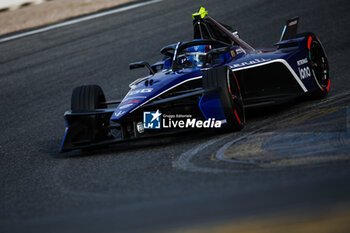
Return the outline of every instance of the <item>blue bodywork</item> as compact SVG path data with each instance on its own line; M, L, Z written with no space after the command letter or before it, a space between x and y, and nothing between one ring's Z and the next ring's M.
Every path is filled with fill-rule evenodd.
M230 52L221 55L221 62L212 66L225 65L229 66L235 72L251 69L269 64L276 63L288 69L294 81L298 86L296 93L303 94L317 87L312 76L302 79L298 69L303 69L309 66L308 62L298 67L297 61L305 59L308 55L305 50L307 41L303 37L284 41L278 43L274 46L289 45L294 45L285 49L277 49L267 52L258 49L253 51L244 49L238 46L234 46L230 49L234 52L234 55ZM112 115L111 120L117 122L132 112L172 89L186 82L196 79L202 79L202 72L212 67L194 67L173 71L171 69L171 60L169 59L157 63L152 66L159 66L164 64L163 69L154 74L149 76L145 79L133 86ZM214 118L224 120L223 111L219 108L220 104L219 95L212 94L202 98L198 104L201 111L206 119L216 117ZM268 77L260 77L265 79L269 83ZM217 108L217 112L212 110Z

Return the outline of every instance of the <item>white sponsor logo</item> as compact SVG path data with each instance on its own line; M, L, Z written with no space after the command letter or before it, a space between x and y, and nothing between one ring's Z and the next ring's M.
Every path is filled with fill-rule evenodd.
M142 93L149 93L153 91L153 88L147 88L143 89L133 90L129 92L128 96Z
M232 65L232 68L234 68L246 66L260 63L269 61L272 59L270 59L258 58L260 59L256 59L246 62L235 64Z
M206 120L202 120L194 118L189 114L175 114L171 115L167 114L161 114L158 109L156 112L143 112L143 129L159 129L163 128L167 129L176 128L221 128L222 124L226 123L226 120L217 120L214 118L210 118Z
M297 65L300 66L305 64L309 62L308 61L307 58L305 58L297 61Z
M310 67L307 67L303 68L298 68L301 80L302 79L303 79L307 78L311 76L311 72L309 68Z
M133 105L134 104L127 104L122 106L118 109L124 109L129 107Z
M125 113L124 111L120 111L117 113L115 113L115 116L118 117Z
M242 48L238 48L237 50L236 48L236 53L237 55L242 53L246 53L245 52Z
M298 21L296 20L292 21L291 21L288 26L292 26L296 24L297 24Z
M164 117L163 119L163 128L220 128L222 123L220 120L216 120L215 118L208 118L210 119L204 121L202 120L198 120L193 118L189 118L185 120L173 120L172 118L168 118L167 121Z
M136 96L134 97L127 97L123 102L130 99L143 99L148 97L144 96Z

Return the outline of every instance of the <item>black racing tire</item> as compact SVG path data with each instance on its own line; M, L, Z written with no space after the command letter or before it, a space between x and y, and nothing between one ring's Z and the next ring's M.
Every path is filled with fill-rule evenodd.
M89 111L97 109L102 109L107 108L107 107L105 103L106 101L105 96L100 86L96 85L87 85L85 86L80 86L73 89L71 100L71 109L73 113L80 112Z
M310 67L312 75L313 76L316 88L310 92L309 96L313 99L320 99L325 97L328 95L330 88L330 72L327 55L326 54L323 46L320 40L315 34L310 32L298 34L293 38L304 37L306 42L305 47L306 54Z
M100 86L96 85L87 85L85 86L80 86L73 89L71 100L71 107L72 113L90 112L99 109L105 109L107 108L105 96ZM81 121L86 128L85 134L89 135L91 142L95 142L105 140L108 136L108 131L107 127L109 124L109 120L103 115L93 115L89 116L85 116L81 118Z
M240 88L238 81L236 77L232 71L228 66L219 66L221 67L216 67L203 72L203 88L205 89L220 88L220 96L221 102L225 115L227 122L225 129L227 131L237 131L241 130L244 126L245 122L245 112L241 93Z

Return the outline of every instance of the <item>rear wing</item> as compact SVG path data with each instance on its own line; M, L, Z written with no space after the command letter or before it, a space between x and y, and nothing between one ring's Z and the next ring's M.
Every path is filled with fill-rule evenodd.
M282 32L280 39L280 41L282 41L286 39L290 38L295 35L297 34L298 25L299 21L299 17L295 17L288 20L287 21Z

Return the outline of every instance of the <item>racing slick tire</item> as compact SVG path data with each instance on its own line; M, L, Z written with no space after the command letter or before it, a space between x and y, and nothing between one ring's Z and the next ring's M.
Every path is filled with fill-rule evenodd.
M96 109L100 109L107 108L106 103L105 105L106 100L103 92L100 86L96 85L88 85L84 86L80 86L73 89L71 100L71 109L73 113L78 112L87 111L91 111Z
M220 95L221 103L223 108L227 123L224 130L231 131L237 131L241 130L244 126L245 122L245 113L242 96L240 90L239 84L237 79L231 69L227 66L222 66L214 68L208 70L203 73L203 88L205 89L220 88Z
M71 107L72 113L91 112L95 111L97 109L105 109L107 108L105 96L100 86L96 85L87 85L81 86L74 88L71 99ZM108 132L107 127L109 124L109 120L103 115L93 115L82 118L82 120L87 127L85 135L90 135L86 137L88 137L93 141L97 141L105 139L108 137Z
M298 34L292 38L304 37L306 42L305 47L306 54L308 61L310 65L311 72L314 79L316 88L312 91L311 91L309 96L313 99L318 99L326 97L328 95L330 88L330 74L328 60L323 46L319 39L315 34L310 32Z

